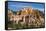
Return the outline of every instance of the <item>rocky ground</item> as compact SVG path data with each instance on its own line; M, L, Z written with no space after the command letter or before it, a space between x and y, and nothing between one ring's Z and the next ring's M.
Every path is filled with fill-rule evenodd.
M30 15L31 14L30 18L30 22L28 24L28 20L29 18L25 20L27 21L23 24L20 23L20 21L17 25L16 22L14 25L13 21L8 23L8 27L11 27L7 29L9 29L13 28L18 29L22 29L33 28L44 28L45 26L45 14L38 10L32 10L31 12L31 9L27 9L22 11L17 12L16 16L17 15L24 15L29 14ZM12 13L15 14L15 13L16 12ZM26 10L27 10L27 11L26 12Z

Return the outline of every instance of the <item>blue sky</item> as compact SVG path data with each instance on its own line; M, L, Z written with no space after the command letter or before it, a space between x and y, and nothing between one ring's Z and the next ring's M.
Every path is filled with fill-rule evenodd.
M44 11L44 4L40 3L42 4L34 3L29 3L17 2L8 2L8 9L10 9L16 11L21 9L22 8L27 7L31 7L35 9L37 9L43 11Z

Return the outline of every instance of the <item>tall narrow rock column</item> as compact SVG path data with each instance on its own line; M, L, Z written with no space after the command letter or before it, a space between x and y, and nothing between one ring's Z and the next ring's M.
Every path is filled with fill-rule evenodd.
M29 16L29 24L30 22L30 14Z
M23 22L25 23L25 16L24 14Z
M18 24L19 19L18 21L17 19L16 23Z
M29 23L28 24L30 28L30 14L29 16Z

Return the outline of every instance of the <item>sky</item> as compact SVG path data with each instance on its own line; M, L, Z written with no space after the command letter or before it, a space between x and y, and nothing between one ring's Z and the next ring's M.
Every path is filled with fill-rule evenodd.
M26 2L8 2L8 9L10 9L16 11L21 9L25 7L29 7L40 10L40 11L44 11L44 3L38 3Z

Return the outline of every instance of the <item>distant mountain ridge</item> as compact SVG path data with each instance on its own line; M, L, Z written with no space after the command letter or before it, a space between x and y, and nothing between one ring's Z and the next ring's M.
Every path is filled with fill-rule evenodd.
M28 8L24 8L18 11L13 11L9 9L9 10L13 12L13 14L15 14L18 15L16 14L21 15L32 14L33 15L38 14L43 17L46 15L43 13L43 12L36 9Z

